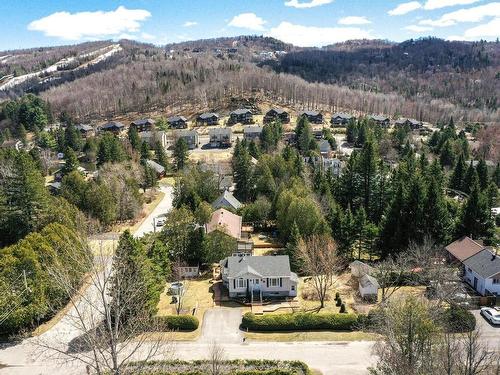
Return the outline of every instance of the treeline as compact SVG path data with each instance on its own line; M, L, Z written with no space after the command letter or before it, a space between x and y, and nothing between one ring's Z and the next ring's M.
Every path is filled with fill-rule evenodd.
M500 59L499 44L483 42L467 43L455 41L446 41L435 38L425 38L416 40L410 40L382 48L369 46L365 46L349 50L337 49L329 50L310 49L288 53L277 62L263 62L271 65L276 72L298 75L310 82L320 82L344 85L352 88L385 93L396 92L408 99L423 93L433 98L447 99L456 104L472 108L496 110L498 106L498 99L495 93L495 78Z

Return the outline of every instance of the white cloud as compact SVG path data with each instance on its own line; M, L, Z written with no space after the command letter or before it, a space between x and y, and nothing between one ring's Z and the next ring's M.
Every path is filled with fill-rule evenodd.
M268 36L274 37L287 43L291 43L297 46L308 47L319 46L323 46L352 39L368 39L373 38L370 32L359 28L351 27L319 27L298 25L287 22L282 22L276 27L274 27L269 31Z
M198 25L198 22L194 21L186 21L183 25L183 27L190 27Z
M249 29L251 30L262 31L264 30L264 25L266 21L260 17L259 17L254 13L241 13L233 18L228 24L230 26Z
M140 35L140 39L143 40L148 41L152 41L157 39L154 35L144 32L143 31Z
M466 5L475 3L481 0L427 0L425 4L424 5L424 9L428 10L432 10L441 8L454 6L459 5Z
M286 6L302 9L307 8L311 8L329 4L333 2L335 0L311 0L308 2L299 2L299 0L289 0L284 3L285 7Z
M369 24L372 22L369 20L364 16L348 16L341 18L338 22L339 24L344 25L358 25Z
M414 25L410 25L408 26L407 26L403 29L414 32L419 33L425 32L433 30L433 27Z
M28 30L39 31L43 32L46 36L59 38L67 40L76 40L98 38L115 37L123 34L139 32L140 28L140 21L144 21L152 15L149 11L140 9L128 9L120 5L115 11L102 11L70 13L65 11L55 13L37 20L32 21L28 26Z
M444 27L456 25L457 23L470 22L480 22L488 17L500 17L500 2L495 2L484 5L466 9L462 9L445 14L438 19L434 20L430 19L426 19L419 21L419 25L439 27Z
M415 10L419 9L423 6L417 1L410 1L412 2L408 2L400 4L395 8L389 11L388 12L389 15L394 16L403 15Z
M469 29L465 30L464 35L460 36L451 36L446 39L450 40L463 40L472 41L481 39L490 40L494 40L500 36L500 17L497 17L489 22Z

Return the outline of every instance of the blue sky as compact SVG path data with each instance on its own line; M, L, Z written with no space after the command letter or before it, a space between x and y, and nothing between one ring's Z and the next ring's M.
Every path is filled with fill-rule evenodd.
M250 34L267 35L301 46L320 46L350 39L369 38L379 38L398 41L430 35L448 39L475 40L483 39L494 40L500 36L500 2L484 0L419 0L415 1L385 0L126 0L117 1L112 0L1 0L0 5L2 20L0 27L0 50L52 45L72 44L90 40L127 38L158 44L204 38Z

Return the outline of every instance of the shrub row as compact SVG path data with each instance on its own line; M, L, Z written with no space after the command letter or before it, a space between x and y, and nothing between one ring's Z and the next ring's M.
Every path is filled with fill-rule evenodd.
M159 325L162 329L166 330L181 331L193 331L197 329L199 325L199 320L195 316L189 315L169 315L165 316L159 316L155 317L155 323Z
M318 313L300 313L282 314L257 316L251 313L246 313L243 318L242 323L243 328L254 331L274 331L317 330L354 330L358 321L358 316L354 314Z

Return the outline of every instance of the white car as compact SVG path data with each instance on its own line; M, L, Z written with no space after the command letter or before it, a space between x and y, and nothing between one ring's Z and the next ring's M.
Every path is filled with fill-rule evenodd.
M487 307L483 307L480 311L481 315L492 324L495 325L500 325L500 311L495 310L497 309Z
M166 219L164 218L157 218L156 221L156 225L157 227L161 227L165 225Z

